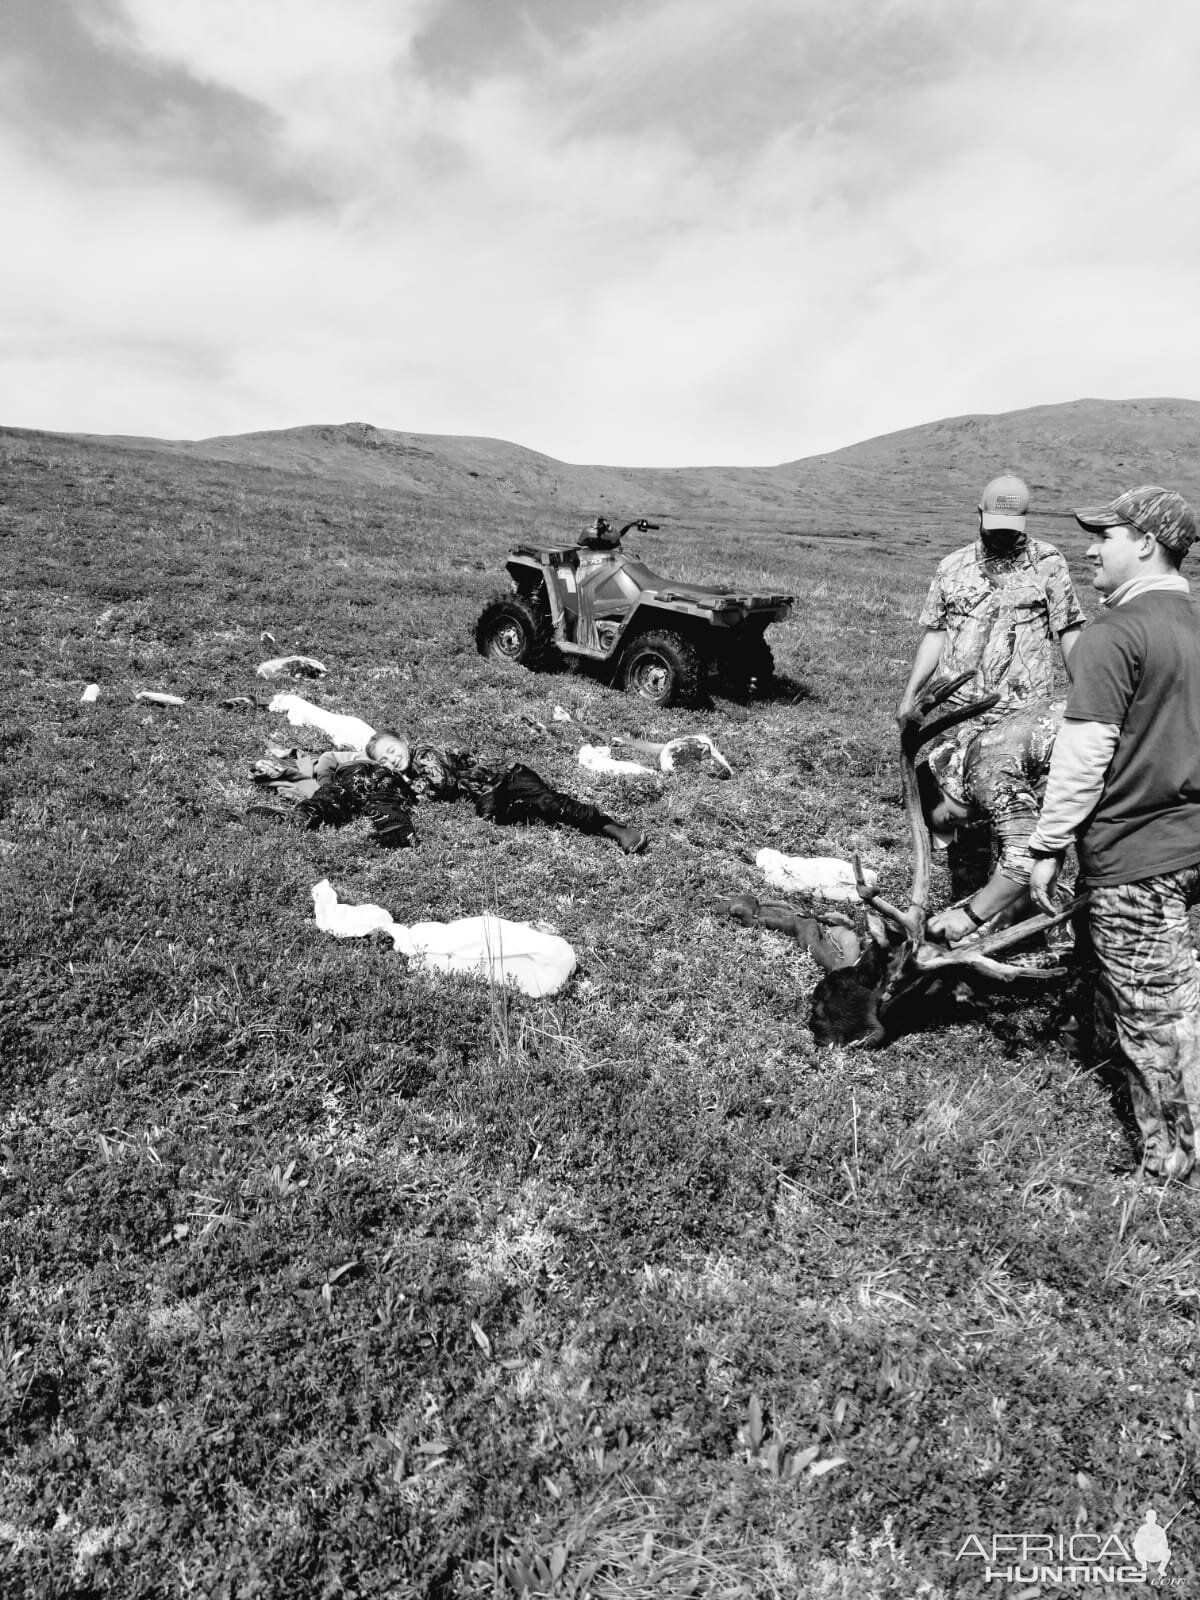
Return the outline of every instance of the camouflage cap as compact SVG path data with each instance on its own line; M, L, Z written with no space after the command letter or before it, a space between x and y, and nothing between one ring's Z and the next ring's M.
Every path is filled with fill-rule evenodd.
M1152 535L1163 546L1181 554L1186 552L1197 537L1195 514L1179 492L1154 485L1144 485L1124 492L1105 506L1075 509L1074 516L1084 529L1103 529L1125 524L1131 526L1141 533Z

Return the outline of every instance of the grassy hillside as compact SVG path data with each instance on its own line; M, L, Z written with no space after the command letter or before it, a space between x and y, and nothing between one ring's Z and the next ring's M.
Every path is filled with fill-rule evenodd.
M533 675L477 657L470 631L512 537L552 531L566 514L541 499L357 471L341 432L305 461L271 440L176 447L0 431L0 558L4 596L0 967L0 1593L16 1596L787 1596L982 1594L979 1562L955 1558L970 1534L1096 1530L1130 1539L1148 1503L1172 1523L1172 1577L1197 1581L1197 1198L1142 1189L1104 1084L1063 1049L1061 1000L1015 995L945 1004L881 1054L817 1050L805 1025L812 963L779 938L720 918L719 897L764 886L752 863L759 846L864 857L900 897L908 869L890 723L934 551L962 532L986 472L975 441L922 489L943 510L914 537L885 517L904 435L826 460L847 542L806 532L796 507L737 515L715 494L700 537L704 476L679 474L691 498L645 553L680 578L744 580L801 595L794 619L774 632L787 690L769 703L652 714L585 677ZM463 804L422 806L416 850L382 854L361 826L310 835L247 820L250 763L285 725L263 707L224 708L226 698L268 695L255 664L295 650L329 663L326 680L294 686L328 707L532 766L652 832L643 858L578 835L492 827ZM332 940L314 927L309 889L326 876L347 901L379 902L403 922L492 912L551 921L577 950L579 972L546 1002L408 970L386 943ZM736 770L726 784L693 773L625 785L583 772L568 745L536 734L556 703L615 733L711 732ZM1077 445L1033 476L1063 498L1145 478ZM142 689L183 695L179 709L136 701ZM1150 474L1187 487L1185 456ZM655 509L631 489L618 510Z
M630 507L665 516L692 530L707 531L733 525L825 536L893 533L938 543L960 536L985 482L1002 471L1016 471L1031 485L1034 513L1053 528L1076 504L1096 502L1137 483L1163 481L1200 500L1200 401L1082 401L997 415L951 418L894 433L828 454L770 467L649 469L570 465L501 440L403 433L362 424L309 427L192 442L104 441L237 466L302 472L470 505L486 516L506 517L516 507L562 512L634 514Z

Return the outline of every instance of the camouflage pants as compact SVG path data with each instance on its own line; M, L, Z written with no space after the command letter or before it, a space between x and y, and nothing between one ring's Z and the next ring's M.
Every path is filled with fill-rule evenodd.
M1096 1038L1098 1049L1123 1065L1143 1145L1146 1171L1161 1177L1185 1178L1195 1163L1194 1130L1200 1126L1200 987L1187 909L1200 898L1200 864L1124 885L1093 888L1088 909L1090 939L1097 963Z

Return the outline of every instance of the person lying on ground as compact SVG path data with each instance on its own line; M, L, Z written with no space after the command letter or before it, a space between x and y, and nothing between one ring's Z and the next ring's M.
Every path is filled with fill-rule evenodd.
M374 761L367 748L356 750L331 750L316 752L297 747L286 748L270 745L265 756L254 763L252 779L257 785L271 787L280 797L299 801L312 797L321 783L341 769L359 763ZM404 770L389 762L379 762L396 770ZM373 747L376 742L373 738L368 745Z
M621 823L593 805L553 788L535 771L519 763L500 766L453 747L413 746L393 729L378 730L362 752L329 752L316 759L295 751L277 761L257 764L255 780L298 798L294 820L303 827L342 826L363 814L371 819L377 842L391 847L410 844L414 831L412 812L420 799L471 798L478 814L502 825L539 822L613 840L627 854L639 853L647 847L648 835L635 825Z
M989 828L996 864L987 882L964 901L933 916L927 926L928 937L953 944L972 936L985 924L1002 915L1008 920L1017 920L1031 909L1029 886L1032 864L1028 843L1035 830L1055 740L1062 722L1065 700L1038 699L1011 711L998 721L976 730L964 745L962 767L954 777L946 775L947 787L939 792L928 814L933 833L945 835L962 826L982 822Z

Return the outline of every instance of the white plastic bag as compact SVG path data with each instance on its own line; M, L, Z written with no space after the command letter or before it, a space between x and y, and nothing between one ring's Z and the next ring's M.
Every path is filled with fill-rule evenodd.
M765 848L756 853L756 864L771 884L789 893L803 893L817 895L829 900L852 901L858 898L853 865L842 858L787 856L777 850ZM863 868L863 875L868 888L875 888L878 876L873 869Z
M626 777L653 774L653 769L639 762L612 757L610 746L586 744L580 746L578 753L578 761L581 766L594 772L608 775Z
M575 954L568 942L548 929L527 922L517 923L491 915L459 919L449 923L423 922L407 926L396 923L385 909L376 905L343 905L327 879L312 887L317 926L339 938L361 937L378 930L390 934L395 949L428 970L465 974L495 984L511 983L527 995L541 997L560 990L577 966Z
M256 670L259 677L266 678L277 677L285 673L294 677L323 677L328 670L324 664L314 658L298 655L291 655L283 657L273 658L260 663Z
M363 749L375 732L374 728L358 717L330 712L312 704L297 694L280 692L272 697L268 709L276 713L285 713L291 726L314 729L325 734L335 748L353 750Z
M690 765L707 762L710 770L716 776L733 777L733 769L709 736L700 734L683 736L669 741L664 745L659 756L659 768L665 772L674 771L679 764Z

